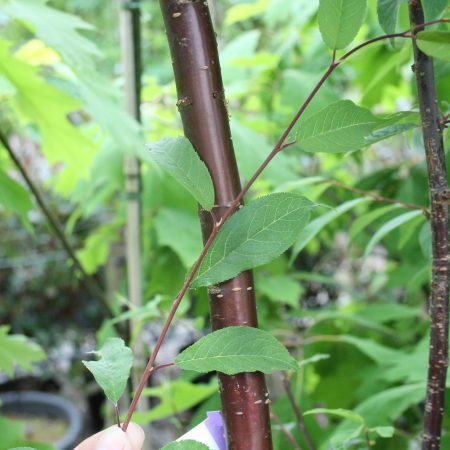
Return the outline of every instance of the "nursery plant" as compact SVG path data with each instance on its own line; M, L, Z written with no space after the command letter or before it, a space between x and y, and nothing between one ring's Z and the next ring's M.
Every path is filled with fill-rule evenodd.
M288 90L286 106L294 97L299 106L282 131L269 130L279 135L271 151L261 158L258 136L240 125L233 126L250 152L242 186L234 153L228 115L234 115L225 97L214 29L207 2L167 0L160 3L171 52L184 137L167 137L147 145L146 151L134 123L125 121L126 137L120 136L124 147L133 149L154 171L158 165L197 201L204 244L196 259L168 239L189 270L186 276L169 277L171 285L176 278L181 282L162 327L123 423L118 408L118 401L124 391L132 365L131 350L118 337L109 337L96 352L99 361L84 361L115 406L118 425L126 430L151 374L175 365L183 370L205 373L218 371L222 411L230 449L313 448L403 448L418 433L408 412L424 399L422 449L444 448L442 431L448 352L448 290L449 286L448 189L443 136L448 120L444 99L437 96L432 58L448 61L449 37L446 1L377 2L376 7L381 32L363 32L368 8L366 0L320 0L316 22L327 51L319 47L329 62L320 77L296 80L297 86L312 85L301 99L295 89ZM253 270L264 279L264 267L274 284L260 282L263 294L274 300L280 291L295 288L293 268L326 224L339 222L349 210L358 212L349 234L356 242L370 225L374 231L365 244L364 263L378 243L401 226L400 248L410 244L410 252L420 263L411 280L411 289L421 290L431 264L430 311L430 336L428 344L423 328L405 329L419 314L418 308L387 301L366 304L347 315L342 311L313 311L313 325L305 325L305 314L298 310L298 291L290 301L287 293L281 294L287 307L284 317L297 329L300 342L291 353L273 336L281 321L270 331L270 307L265 307L264 329L258 329ZM355 186L329 177L328 171L297 181L289 165L306 154L329 153L337 168L341 158L365 159L357 152L405 132L412 135L421 125L427 164L426 177L430 194L429 206L420 191L412 196L388 192L392 173L380 171ZM357 66L372 65L375 53L387 51L394 61L412 55L420 111L408 110L376 115L369 107L377 103L369 89L361 106L333 94L326 88L335 76L345 81L346 65L356 58ZM188 292L203 301L201 287L207 287L213 331L180 353L173 361L155 362L177 311ZM46 43L53 46L77 71L86 62L59 43L16 1L5 2L5 12L24 19ZM347 401L326 387L336 375L349 393L355 369L360 363L368 375L361 389L369 394L355 406L354 397ZM362 357L350 359L343 351L344 371L333 371L327 382L327 366L332 342L345 343L359 350ZM261 16L269 2L235 4L227 17L228 24ZM285 397L270 410L271 399L263 375L283 370ZM341 190L358 195L331 208L319 197L326 189ZM13 59L5 46L6 78L20 90L12 70L32 70ZM93 83L80 70L76 79L88 105ZM370 67L378 89L391 76L380 67ZM388 344L396 331L403 330L407 352ZM318 402L308 379L323 387L325 407L314 408ZM99 109L91 103L94 117L112 133L117 133ZM186 216L165 210L173 230ZM179 443L166 448L205 448L200 442ZM346 320L365 330L367 334L350 333ZM423 356L429 352L427 385L422 368ZM161 215L155 232L162 241L165 232ZM397 16L404 25L407 6L410 22L399 32ZM373 186L385 184L387 194L373 193ZM57 95L34 74L34 83ZM77 265L87 279L86 258ZM280 417L293 417L295 427L287 426ZM133 312L151 314L151 304ZM4 148L12 149L6 138L1 138ZM275 166L268 184L263 178ZM271 415L277 428L272 437ZM410 414L422 417L420 407ZM280 3L271 2L272 13ZM415 342L414 332L424 337ZM313 416L319 417L326 434ZM298 349L307 349L304 359ZM335 425L334 418L344 419ZM298 398L303 391L301 407Z

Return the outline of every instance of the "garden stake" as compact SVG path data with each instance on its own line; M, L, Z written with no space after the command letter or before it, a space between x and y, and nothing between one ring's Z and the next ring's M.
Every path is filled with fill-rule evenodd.
M142 307L141 233L141 174L139 158L132 152L137 149L127 149L128 153L124 155L123 167L125 182L127 212L126 231L126 251L128 290L128 301L136 308ZM120 39L122 50L122 60L124 79L124 108L136 121L140 122L141 60L140 21L140 2L135 2L134 6L126 8L123 4L119 11ZM136 335L132 347L135 357L135 362L132 369L132 385L133 389L137 387L140 375L145 366L145 354L143 341ZM137 329L138 319L131 318L129 325L131 330ZM138 411L144 411L147 407L142 399L137 406Z

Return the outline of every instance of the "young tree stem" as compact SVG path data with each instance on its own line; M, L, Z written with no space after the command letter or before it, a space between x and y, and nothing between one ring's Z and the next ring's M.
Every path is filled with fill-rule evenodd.
M431 289L429 301L430 323L430 341L428 374L425 409L424 425L422 437L422 450L436 450L440 448L441 431L444 412L445 386L448 361L449 293L450 271L449 218L449 207L447 197L449 191L446 168L442 128L439 111L437 107L433 60L419 49L413 38L414 60L413 69L415 73L422 125L423 138L428 171L428 178L431 208L432 264L432 274ZM413 28L413 36L423 29L424 13L420 0L409 0L409 7L410 22Z

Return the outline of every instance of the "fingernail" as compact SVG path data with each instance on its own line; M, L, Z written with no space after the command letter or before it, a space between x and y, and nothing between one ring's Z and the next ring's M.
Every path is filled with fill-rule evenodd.
M124 432L119 427L115 426L105 430L102 436L99 440L94 450L124 450L126 445L126 436Z

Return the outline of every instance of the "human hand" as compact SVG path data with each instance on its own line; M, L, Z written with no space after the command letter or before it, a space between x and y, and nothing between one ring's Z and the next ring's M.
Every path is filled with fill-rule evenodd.
M130 423L125 434L116 424L88 438L78 445L74 450L141 450L144 442L145 436L141 427L134 423Z

